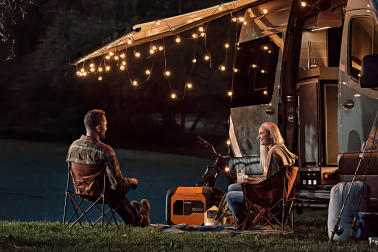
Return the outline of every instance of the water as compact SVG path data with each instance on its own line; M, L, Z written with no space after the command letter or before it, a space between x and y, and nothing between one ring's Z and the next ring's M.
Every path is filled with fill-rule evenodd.
M67 177L67 166L65 159L69 145L54 143L11 140L0 140L0 200L1 204L0 213L0 220L41 221L62 221ZM144 198L148 199L151 205L151 211L150 215L151 223L165 223L165 197L168 189L175 186L194 186L199 181L207 166L213 164L214 160L180 155L135 150L115 149L120 165L123 176L130 178L137 178L139 182L138 189L129 191L128 196L130 201L135 200L139 201ZM228 184L223 174L221 174L215 186L225 192Z

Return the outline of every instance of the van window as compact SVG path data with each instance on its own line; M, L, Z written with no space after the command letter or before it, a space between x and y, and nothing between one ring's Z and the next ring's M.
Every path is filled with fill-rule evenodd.
M376 51L378 40L374 41L377 35L374 34L376 29L374 28L375 22L373 18L369 17L358 17L352 19L350 24L350 28L349 39L350 44L349 51L350 49L349 58L349 73L351 77L358 81L360 77L362 60L365 55L373 54L373 47L375 52Z
M234 72L233 82L232 107L238 107L254 105L267 104L271 102L274 86L276 69L278 58L279 48L270 37L272 36L281 37L281 35L277 34L255 40L254 40L239 44L235 65L236 72Z

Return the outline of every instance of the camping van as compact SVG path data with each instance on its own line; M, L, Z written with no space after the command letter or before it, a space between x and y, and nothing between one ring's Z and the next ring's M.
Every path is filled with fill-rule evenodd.
M361 68L364 56L378 53L377 1L342 0L321 1L272 1L249 8L245 13L244 19L249 21L241 28L235 67L239 71L234 74L232 105L230 117L230 138L235 156L259 156L259 142L255 141L260 125L265 122L274 122L279 126L288 148L298 155L299 176L297 176L297 196L299 200L297 207L327 207L331 187L339 181L351 181L360 160L360 155L371 131L378 107L378 90L373 81L366 87L361 87ZM378 196L378 184L375 182L378 174L376 146L370 142L359 169L357 179L363 179L368 163L369 167L366 179L367 184L371 187L371 206L376 205ZM269 7L268 13L263 12Z

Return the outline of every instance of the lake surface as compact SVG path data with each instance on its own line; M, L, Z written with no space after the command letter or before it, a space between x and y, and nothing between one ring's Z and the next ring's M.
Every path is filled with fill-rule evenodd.
M14 140L0 140L0 220L41 221L62 221L67 177L67 166L65 159L69 145L58 143L38 142ZM199 158L188 156L146 151L119 149L115 149L120 165L123 176L129 178L137 178L139 182L138 189L129 191L128 196L130 201L135 200L139 201L144 198L148 199L151 205L151 211L150 215L151 223L161 223L165 222L166 193L169 188L177 186L194 186L200 179L205 170L207 165L213 165L214 160L205 158ZM224 175L220 174L215 186L226 192L228 183Z

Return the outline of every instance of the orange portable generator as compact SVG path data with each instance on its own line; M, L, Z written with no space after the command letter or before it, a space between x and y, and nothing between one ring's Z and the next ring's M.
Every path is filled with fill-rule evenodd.
M173 187L169 189L166 195L166 220L169 225L186 223L184 224L202 225L204 222L204 215L206 211L214 205L219 206L220 201L223 195L222 191L220 189L211 187L202 187Z

